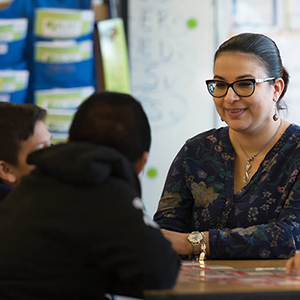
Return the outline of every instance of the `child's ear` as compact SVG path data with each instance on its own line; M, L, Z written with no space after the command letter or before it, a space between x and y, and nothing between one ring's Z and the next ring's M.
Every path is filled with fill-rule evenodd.
M148 159L149 155L149 153L145 151L141 157L135 164L134 166L137 174L139 174L143 169Z
M7 184L8 185L13 185L16 183L17 179L17 178L12 169L10 164L9 164L4 161L1 161L0 159L0 177L3 183Z

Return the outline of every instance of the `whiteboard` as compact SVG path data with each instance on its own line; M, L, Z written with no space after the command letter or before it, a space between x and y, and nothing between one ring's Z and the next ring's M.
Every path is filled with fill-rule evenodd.
M151 217L155 212L159 201L168 169L174 157L186 140L198 133L214 127L215 115L213 102L206 89L204 81L212 77L213 57L215 50L214 19L214 0L129 0L128 15L128 30L129 52L131 73L132 93L142 104L148 116L152 130L152 143L149 160L141 177L143 199L148 213Z

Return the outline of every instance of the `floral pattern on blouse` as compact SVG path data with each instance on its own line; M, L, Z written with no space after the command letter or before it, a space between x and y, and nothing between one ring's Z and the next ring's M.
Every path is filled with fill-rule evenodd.
M188 140L179 152L170 167L158 209L153 219L163 228L186 233L194 230L209 231L210 257L221 259L233 259L288 258L296 249L300 249L300 179L299 175L300 161L300 127L292 123L274 146L267 154L248 184L234 195L234 162L236 154L229 139L229 128L227 127L212 130L199 134Z

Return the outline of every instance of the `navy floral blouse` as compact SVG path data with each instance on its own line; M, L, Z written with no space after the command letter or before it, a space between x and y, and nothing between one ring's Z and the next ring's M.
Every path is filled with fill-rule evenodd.
M261 259L288 258L296 249L300 249L300 180L299 176L300 160L300 126L291 124L275 145L268 153L247 185L234 195L234 161L236 154L229 138L229 127L209 130L189 139L176 156L169 170L161 199L154 220L164 229L187 233L194 230L209 231L210 258L221 259Z

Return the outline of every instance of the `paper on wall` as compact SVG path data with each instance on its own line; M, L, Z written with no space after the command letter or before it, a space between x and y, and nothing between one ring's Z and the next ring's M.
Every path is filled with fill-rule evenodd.
M87 98L95 91L95 87L89 86L87 87L77 88L55 89L43 90L39 90L35 91L35 103L39 106L46 109L54 109L52 108L61 109L65 109L76 108Z
M87 40L82 42L70 41L61 41L39 42L35 42L35 52L34 57L35 61L39 62L50 63L67 63L84 61L93 57L93 40Z
M15 70L3 70L1 71L0 72L0 92L12 92L22 90L28 88L29 71L27 70L13 71Z
M71 110L70 110L69 110L47 109L47 115L45 121L45 123L47 127L50 132L55 132L66 133L68 132L74 115L76 111L75 109Z
M35 35L40 36L46 38L62 38L66 39L71 38L77 38L89 34L93 32L94 24L94 12L91 10L62 9L61 9L37 8L35 14L35 22L34 31Z
M117 18L97 22L97 25L99 33L99 37L103 64L104 74L105 89L109 91L119 92L126 93L130 93L131 88L128 55L124 26L123 20L119 18Z
M28 26L28 20L25 18L19 18L15 19L0 19L0 42L10 42L23 39L26 38L27 34Z

